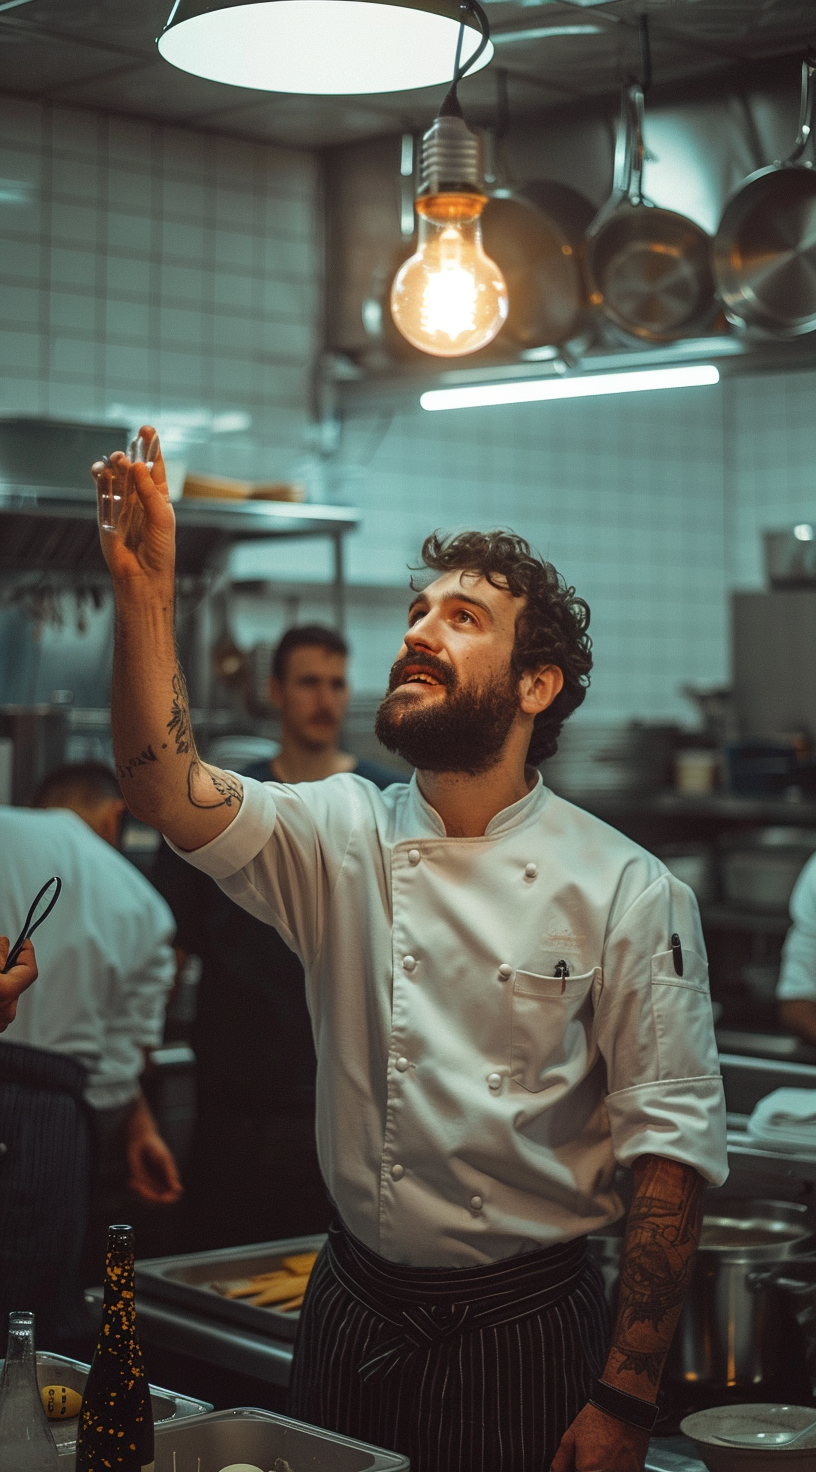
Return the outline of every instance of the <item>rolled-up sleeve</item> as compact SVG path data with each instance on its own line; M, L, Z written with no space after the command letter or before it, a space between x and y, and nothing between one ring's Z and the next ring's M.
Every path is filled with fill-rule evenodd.
M779 1000L816 1000L816 854L804 867L794 887L790 903L791 927L784 942L777 996Z
M611 931L604 950L603 984L596 1012L597 1041L607 1067L608 1093L606 1102L615 1157L624 1166L645 1154L654 1154L692 1165L712 1184L721 1184L728 1175L724 1097L713 1024L705 949L696 901L690 890L665 871L638 897ZM671 943L673 933L681 937L683 976L677 975Z
M208 844L189 853L169 845L186 861L210 875L233 900L262 921L273 926L306 966L311 963L321 944L329 900L357 819L356 778L337 776L318 782L290 786L240 777L245 792L240 809L228 828Z

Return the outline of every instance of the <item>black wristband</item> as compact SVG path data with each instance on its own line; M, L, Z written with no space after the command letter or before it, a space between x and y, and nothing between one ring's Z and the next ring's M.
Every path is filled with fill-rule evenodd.
M644 1431L651 1432L660 1413L657 1405L611 1386L599 1378L594 1384L589 1401L591 1405L625 1423Z

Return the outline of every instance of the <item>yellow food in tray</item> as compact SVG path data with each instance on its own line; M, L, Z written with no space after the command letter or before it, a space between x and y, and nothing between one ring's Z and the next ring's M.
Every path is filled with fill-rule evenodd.
M282 1266L270 1272L257 1274L245 1279L213 1282L211 1286L228 1299L248 1299L254 1306L274 1308L277 1312L292 1312L301 1307L310 1274L318 1253L312 1252L293 1254L281 1260Z
M50 1385L41 1389L40 1393L46 1416L49 1420L69 1419L78 1415L81 1406L82 1398L80 1394L71 1388L63 1385Z

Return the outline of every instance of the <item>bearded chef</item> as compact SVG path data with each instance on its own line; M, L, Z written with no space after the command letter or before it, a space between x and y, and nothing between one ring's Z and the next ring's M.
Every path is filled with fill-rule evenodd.
M320 1162L338 1217L315 1268L301 1317L289 1407L296 1417L407 1454L414 1472L639 1472L644 1463L661 1370L688 1284L700 1230L704 1186L726 1178L725 1117L699 921L693 896L655 857L546 789L535 765L554 752L562 721L583 701L591 664L587 607L519 536L497 533L428 538L422 551L428 581L411 599L407 628L376 723L381 742L416 765L413 780L382 792L350 773L296 786L240 778L202 761L195 750L173 636L173 515L160 458L133 471L144 520L127 537L101 533L118 605L113 695L114 741L127 804L245 908L275 927L303 962L318 1059L317 1133ZM629 1166L633 1178L615 1326L610 1330L599 1272L585 1238L623 1215L614 1172Z

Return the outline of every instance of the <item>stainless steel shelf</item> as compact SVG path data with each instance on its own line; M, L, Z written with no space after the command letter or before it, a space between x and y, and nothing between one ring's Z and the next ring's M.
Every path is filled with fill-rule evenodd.
M0 574L15 575L33 571L90 575L106 572L97 534L95 497L68 489L0 483ZM350 507L264 501L240 501L191 500L174 502L177 526L177 566L180 573L199 573L220 563L229 547L237 541L325 537L332 539L335 548L336 582L342 579L341 539L359 524L360 512Z

